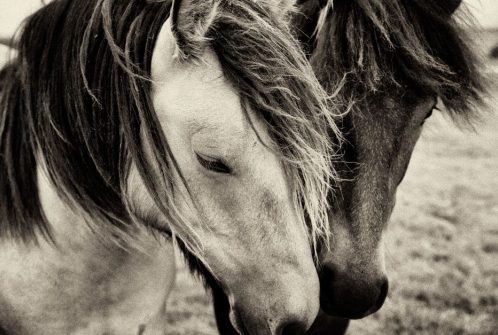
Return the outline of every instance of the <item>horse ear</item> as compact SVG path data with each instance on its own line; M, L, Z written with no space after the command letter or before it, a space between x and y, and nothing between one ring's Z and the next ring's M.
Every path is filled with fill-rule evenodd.
M173 35L174 35L180 52L186 57L198 55L203 49L206 43L206 35L210 27L216 18L218 3L216 0L173 0L171 11L171 24Z
M444 1L439 0L438 3L441 7L446 15L449 17L456 11L461 4L462 2L462 0L442 0Z

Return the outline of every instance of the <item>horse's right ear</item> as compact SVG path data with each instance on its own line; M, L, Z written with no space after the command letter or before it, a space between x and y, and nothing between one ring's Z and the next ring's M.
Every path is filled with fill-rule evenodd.
M179 50L185 57L200 55L205 46L207 40L206 35L210 27L213 23L216 17L218 6L218 1L214 0L173 0L171 11L171 25L173 34L175 37Z

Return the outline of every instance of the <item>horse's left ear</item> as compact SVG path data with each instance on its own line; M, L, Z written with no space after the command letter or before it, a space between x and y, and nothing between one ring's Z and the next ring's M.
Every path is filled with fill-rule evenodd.
M447 17L450 17L458 8L461 5L462 1L463 0L438 0L438 5L443 9L444 13Z
M218 7L218 0L173 0L171 11L172 32L175 37L180 52L186 57L195 56L201 53L206 43L206 35L210 27L216 18Z

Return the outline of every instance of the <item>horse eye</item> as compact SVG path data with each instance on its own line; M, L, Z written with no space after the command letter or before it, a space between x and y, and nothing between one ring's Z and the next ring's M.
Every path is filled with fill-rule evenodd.
M422 125L424 124L426 120L432 116L434 110L438 110L437 107L432 107L434 108L431 108L429 112L428 112L424 118L424 119L421 124Z
M438 109L436 107L432 108L429 112L425 117L425 120L431 117L433 113L434 109Z
M198 161L205 169L218 173L226 174L230 174L233 170L223 162L221 160L210 157L203 155L197 154L196 152L196 157Z

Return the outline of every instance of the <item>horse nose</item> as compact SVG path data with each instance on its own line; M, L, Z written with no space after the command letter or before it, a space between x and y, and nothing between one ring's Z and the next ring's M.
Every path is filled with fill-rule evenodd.
M267 324L254 327L252 327L246 323L243 317L243 313L237 311L237 309L232 309L230 318L233 326L240 332L243 334L252 334L251 330L264 328L269 331L268 334L277 335L303 335L311 326L311 321L304 317L293 317L287 316L285 319L278 321L274 319L269 319ZM267 333L263 331L262 333Z
M230 299L234 303L230 309L230 320L233 326L243 334L287 335L303 335L311 326L316 318L319 311L319 292L318 277L315 270L315 279L313 279L316 288L309 292L302 290L302 285L306 284L301 282L299 287L295 287L292 291L279 291L275 300L264 300L257 303L253 301Z
M345 272L340 272L336 266L332 264L326 264L321 271L320 276L320 288L321 286L320 298L321 308L328 314L334 316L351 319L359 319L374 313L380 309L384 303L388 292L388 280L385 275L369 275L364 273L355 275Z
M287 300L286 312L279 321L274 319L268 323L270 323L270 328L274 329L273 335L300 335L305 334L308 329L310 328L318 313L319 307L319 302L317 298L315 301L315 307L313 307L308 304L294 299ZM318 290L317 293L317 297L318 299Z
M305 333L309 326L304 322L301 320L287 320L287 321L281 324L278 328L276 332L277 335L300 335Z

